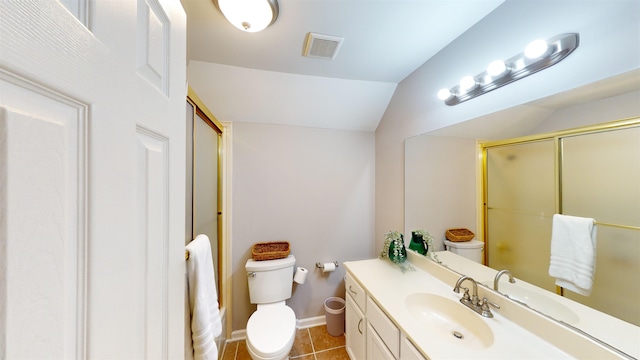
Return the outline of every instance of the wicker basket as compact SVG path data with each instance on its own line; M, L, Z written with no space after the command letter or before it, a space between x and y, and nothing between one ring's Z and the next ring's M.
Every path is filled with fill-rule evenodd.
M253 245L251 250L253 259L258 261L267 260L271 260L284 258L288 256L290 252L290 246L289 242L283 241L278 242L273 242L257 243Z
M457 242L463 242L472 240L474 238L475 234L471 231L465 228L458 228L454 229L450 229L446 230L446 235L445 233L446 238L450 241Z

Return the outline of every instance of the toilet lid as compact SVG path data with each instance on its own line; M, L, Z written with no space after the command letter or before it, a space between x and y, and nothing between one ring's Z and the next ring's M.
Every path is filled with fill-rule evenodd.
M252 314L248 321L246 330L247 332L247 339L253 351L263 357L269 357L280 352L286 347L288 343L295 335L295 329L296 321L295 314L290 307L284 305L282 306L272 307L260 309Z

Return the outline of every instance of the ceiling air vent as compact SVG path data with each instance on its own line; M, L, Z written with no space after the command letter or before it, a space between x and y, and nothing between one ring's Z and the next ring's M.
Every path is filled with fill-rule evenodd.
M333 60L335 57L344 39L344 38L314 33L309 32L306 37L305 40L303 56L317 58Z

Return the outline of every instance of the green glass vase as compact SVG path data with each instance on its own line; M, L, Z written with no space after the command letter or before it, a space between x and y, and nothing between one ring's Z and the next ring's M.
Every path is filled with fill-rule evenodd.
M427 254L428 246L426 242L423 237L415 232L412 232L412 237L409 245L409 249L413 250L423 255Z
M399 239L392 240L389 246L389 258L392 262L397 263L402 263L406 261L407 255L405 245L404 247L403 235L401 234Z

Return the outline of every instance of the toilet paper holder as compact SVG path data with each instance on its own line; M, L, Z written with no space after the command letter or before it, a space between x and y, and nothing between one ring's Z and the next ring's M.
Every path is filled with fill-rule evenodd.
M323 269L324 271L324 264L320 262L316 262L316 267L320 269ZM333 261L333 263L337 269L338 265L339 267L338 261Z

